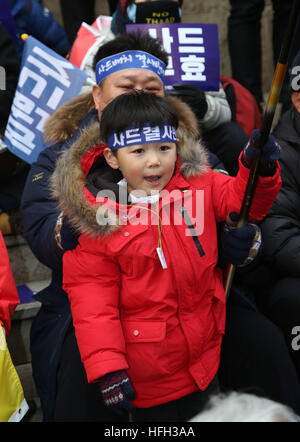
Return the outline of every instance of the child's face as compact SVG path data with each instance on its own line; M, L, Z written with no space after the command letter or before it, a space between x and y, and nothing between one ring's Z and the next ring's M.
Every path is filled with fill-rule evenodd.
M172 177L177 157L176 144L174 143L158 142L145 144L128 146L123 148L118 149L115 156L109 148L110 154L105 155L108 164L115 169L120 168L123 176L127 180L129 193L134 191L135 196L142 196L146 193L148 195L160 192L168 183Z

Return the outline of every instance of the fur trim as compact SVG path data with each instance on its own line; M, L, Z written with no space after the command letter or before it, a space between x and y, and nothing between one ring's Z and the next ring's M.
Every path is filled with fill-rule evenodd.
M52 197L58 201L60 209L69 220L74 229L80 233L85 233L91 236L111 234L114 231L118 229L118 220L113 217L101 204L93 205L89 204L84 195L83 190L85 180L85 176L81 168L81 158L91 147L99 143L99 121L92 124L88 129L83 130L81 134L70 149L64 151L57 161L55 170L50 179L50 184L52 191Z
M44 137L45 142L50 142L55 143L59 141L65 141L72 136L75 131L78 127L81 121L90 110L94 107L94 103L92 94L91 92L83 94L73 98L57 109L47 120L45 124Z
M92 205L87 201L83 192L85 177L81 167L81 162L82 156L86 153L94 146L100 143L99 122L95 121L85 129L81 133L69 149L65 150L57 161L56 167L51 179L51 183L52 195L54 199L58 200L60 208L70 221L73 227L80 233L88 234L92 236L103 235L109 235L119 228L118 221L105 207L98 204ZM194 176L201 175L206 170L208 163L208 156L206 151L199 140L199 135L196 118L188 106L175 97L169 97L170 100L178 115L180 123L177 133L179 139L178 150L178 154L181 160L181 172L185 178L190 178Z

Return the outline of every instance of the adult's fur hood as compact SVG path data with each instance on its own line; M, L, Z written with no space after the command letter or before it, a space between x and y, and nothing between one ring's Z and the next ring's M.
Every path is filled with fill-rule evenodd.
M108 217L107 209L96 203L89 200L85 191L87 172L82 169L82 161L84 156L85 164L89 163L91 168L93 162L85 159L95 157L95 150L101 143L98 118L91 122L92 123L82 130L71 146L64 151L57 161L56 167L51 179L51 185L53 196L57 200L62 211L79 234L84 233L94 236L110 234L118 228L118 222L99 226L96 217ZM177 98L173 97L168 97L178 115L179 123L177 134L179 140L178 153L180 160L180 171L184 178L190 178L201 174L205 171L208 164L208 156L206 150L199 140L200 136L196 117L188 106ZM71 100L51 115L45 126L45 139L52 142L65 141L73 134L86 114L93 108L93 100L90 93Z

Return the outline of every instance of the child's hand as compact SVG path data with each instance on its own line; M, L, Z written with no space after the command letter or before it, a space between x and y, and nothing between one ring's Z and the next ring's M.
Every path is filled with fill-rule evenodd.
M99 379L99 383L100 389L105 405L117 414L122 415L124 411L131 411L134 407L130 400L135 399L135 394L132 387L130 380L124 370L120 370L106 375Z
M269 163L274 164L276 160L278 160L280 156L280 147L273 136L269 135L268 139L263 149L260 161L263 167L267 167L271 164ZM258 156L259 152L259 142L261 134L260 130L252 130L251 136L248 143L244 149L243 153L244 159L247 165L250 166L254 159Z
M234 212L232 212L227 219L225 224L223 234L223 250L222 257L228 262L239 267L243 267L251 263L257 256L261 248L261 232L259 227L254 224L248 224L242 227L235 227L235 223L237 222L238 215Z

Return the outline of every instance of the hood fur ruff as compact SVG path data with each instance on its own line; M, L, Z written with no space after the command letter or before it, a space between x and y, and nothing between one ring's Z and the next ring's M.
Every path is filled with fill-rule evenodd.
M114 215L109 214L106 207L88 202L83 190L86 177L81 167L81 159L92 147L100 144L99 121L94 121L91 125L84 129L69 149L65 150L57 161L55 170L51 179L51 186L53 198L58 200L60 208L68 218L71 224L79 234L84 233L92 236L109 235L119 228L118 221ZM180 100L174 97L168 97L177 113L179 120L179 126L177 130L177 136L179 140L178 149L181 165L180 172L186 178L202 175L208 165L208 157L206 149L200 143L196 117L189 107ZM45 140L50 141L65 140L70 137L77 128L82 119L93 107L91 94L86 94L71 100L55 112L48 120L45 130ZM102 217L106 220L109 215L114 217L110 223L97 223L96 213L98 220Z

